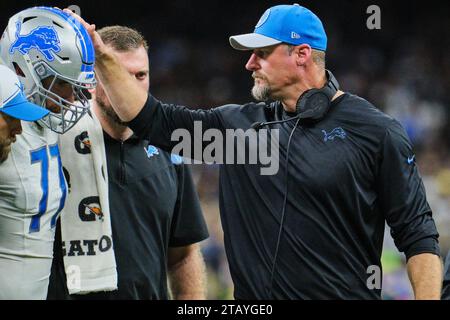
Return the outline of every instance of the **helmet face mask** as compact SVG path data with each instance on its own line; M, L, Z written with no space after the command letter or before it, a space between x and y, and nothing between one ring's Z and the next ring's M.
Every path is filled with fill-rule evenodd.
M24 86L24 91L28 98L37 104L47 108L51 111L49 115L38 122L58 133L64 133L71 129L77 122L89 110L89 102L84 91L95 88L96 84L94 71L95 53L90 37L84 27L75 19L63 11L47 7L36 7L21 11L12 17L0 41L0 57L6 65L15 70ZM65 87L64 94L57 87Z
M43 77L34 88L33 92L29 92L29 99L35 103L44 107L51 111L48 116L38 121L53 131L61 134L66 132L72 128L89 110L89 101L85 93L88 90L95 88L96 82L86 83L81 83L75 82L56 73L47 66L43 66L43 64L39 64L34 68L39 70ZM60 87L64 87L64 93L61 93ZM43 68L47 69L46 73L42 73Z

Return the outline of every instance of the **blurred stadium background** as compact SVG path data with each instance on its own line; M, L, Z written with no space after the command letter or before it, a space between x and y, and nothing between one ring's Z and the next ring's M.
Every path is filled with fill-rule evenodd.
M316 12L322 20L328 35L327 67L333 71L344 90L358 94L401 121L414 145L420 170L440 233L440 245L444 256L450 248L450 61L448 57L450 50L450 3L446 1L323 1L297 1ZM207 108L229 103L243 103L252 99L250 93L252 79L244 66L250 54L232 50L228 43L228 36L252 31L260 15L270 6L289 2L255 0L251 1L230 0L226 1L211 0L207 1L167 0L163 3L130 1L115 2L99 1L4 1L0 2L0 26L3 31L9 17L22 9L36 5L56 6L61 8L71 5L79 5L83 18L99 27L117 24L138 28L146 37L150 43L151 91L156 97L166 102L183 104L195 108ZM202 243L209 274L209 299L232 299L232 287L225 256L218 207L218 166L197 165L193 167L196 181L211 237ZM383 256L384 280L383 298L388 299L411 299L412 293L406 273L403 255L398 253L387 230ZM367 6L377 4L381 10L381 30L369 30L366 26Z

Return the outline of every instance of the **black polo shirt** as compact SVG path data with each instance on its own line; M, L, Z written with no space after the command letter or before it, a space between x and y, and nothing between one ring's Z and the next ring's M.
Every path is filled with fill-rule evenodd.
M274 175L261 175L261 164L223 164L220 170L220 209L225 238L226 251L235 288L235 298L243 299L380 299L381 290L371 278L377 267L381 268L381 258L385 221L390 225L397 248L409 257L424 252L439 254L438 235L425 194L424 187L415 162L413 150L404 130L399 123L379 110L362 98L346 93L334 101L329 112L323 120L315 124L301 124L293 133L288 166L289 185L285 216L272 288L270 282L279 229L286 183L285 165L288 139L294 127L295 121L271 125L271 130L279 129L279 171ZM171 134L178 128L183 128L194 134L195 129L194 120L201 121L203 132L214 127L224 133L229 129L249 130L254 122L274 121L289 118L280 103L251 103L244 105L228 105L208 110L191 110L185 107L163 104L150 96L140 114L129 124L136 134L149 139L156 145L169 151L180 142L171 140Z
M108 170L110 210L113 240L118 276L118 291L97 293L85 295L68 295L61 251L61 236L59 222L56 233L54 257L48 295L48 299L168 299L167 280L167 263L168 247L186 246L208 238L207 228L203 218L195 186L188 167L183 164L180 157L171 155L134 136L123 142L114 139L104 133L105 146Z

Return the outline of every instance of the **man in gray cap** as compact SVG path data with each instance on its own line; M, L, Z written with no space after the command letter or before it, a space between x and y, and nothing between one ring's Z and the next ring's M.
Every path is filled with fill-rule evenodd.
M252 51L246 66L255 80L252 92L255 99L262 102L223 106L207 110L193 110L160 102L146 92L133 86L132 78L117 61L95 32L95 26L82 21L93 39L98 57L96 69L114 109L122 120L127 122L136 135L147 138L157 146L170 151L179 142L171 140L172 132L181 127L197 137L195 121L200 121L202 130L217 129L223 133L233 130L268 129L279 134L279 153L274 156L281 163L281 170L272 175L262 175L260 170L263 165L226 163L220 169L220 208L227 255L235 288L236 299L379 299L381 295L381 255L385 222L389 225L396 245L407 257L409 274L416 299L439 299L443 272L439 257L438 235L409 140L400 124L360 97L340 91L337 81L325 67L326 34L319 18L308 9L296 4L273 6L262 15L253 33L230 37L230 43L235 49ZM272 135L260 136L258 143L271 144ZM251 153L253 144L247 141L246 147Z
M67 184L64 176L58 143L59 133L66 132L88 112L87 99L83 92L88 89L95 87L94 63L95 59L93 46L86 31L68 15L57 9L46 7L34 7L20 11L11 17L0 39L0 61L16 73L23 86L19 85L23 91L11 102L28 99L50 111L43 119L21 123L23 132L11 147L11 154L0 166L0 271L0 299L46 299L53 253L53 243L57 219L64 206L67 193Z

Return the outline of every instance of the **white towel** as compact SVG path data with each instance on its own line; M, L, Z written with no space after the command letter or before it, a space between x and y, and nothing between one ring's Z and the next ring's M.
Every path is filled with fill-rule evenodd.
M76 126L60 137L60 147L63 166L68 175L69 193L61 217L61 228L64 256L64 263L67 279L67 285L70 294L84 294L92 292L117 290L117 275L116 264L113 247L108 194L108 182L106 158L102 127L94 113L90 112L79 121Z

